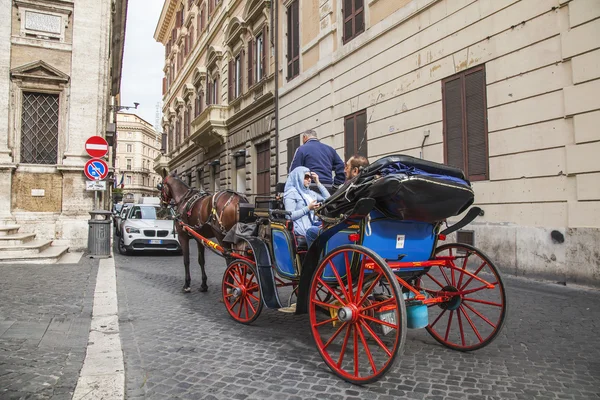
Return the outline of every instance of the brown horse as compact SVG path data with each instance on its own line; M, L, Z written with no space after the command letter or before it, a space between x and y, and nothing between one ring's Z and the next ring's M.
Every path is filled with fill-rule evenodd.
M240 194L229 190L221 191L211 194L205 191L191 188L173 174L165 177L158 187L163 205L171 205L184 223L191 226L201 235L209 239L214 237L222 247L226 247L222 241L225 235L238 221L240 203L248 203L247 199ZM192 238L178 222L176 226L183 255L185 271L185 282L182 291L189 294L191 281L190 270L189 243ZM201 268L202 276L201 292L207 291L207 277L205 271L204 245L198 240L198 262Z

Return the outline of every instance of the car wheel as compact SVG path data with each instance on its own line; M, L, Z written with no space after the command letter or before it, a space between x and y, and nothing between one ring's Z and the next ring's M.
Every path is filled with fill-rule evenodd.
M123 255L127 255L131 253L130 252L125 245L123 237L121 237L118 242L118 249L119 253Z

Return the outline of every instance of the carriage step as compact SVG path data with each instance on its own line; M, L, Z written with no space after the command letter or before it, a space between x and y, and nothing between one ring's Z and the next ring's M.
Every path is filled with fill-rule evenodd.
M18 231L20 227L20 225L0 225L0 237L17 234Z
M0 235L0 246L9 245L7 246L19 245L23 244L28 243L34 240L36 235L35 233L14 233L16 234L4 235Z
M40 252L16 255L8 255L0 252L0 264L55 264L62 260L64 255L68 252L68 246L51 246Z
M34 240L29 242L16 245L0 244L0 256L17 256L29 254L36 254L41 252L45 250L51 246L52 242L51 240Z

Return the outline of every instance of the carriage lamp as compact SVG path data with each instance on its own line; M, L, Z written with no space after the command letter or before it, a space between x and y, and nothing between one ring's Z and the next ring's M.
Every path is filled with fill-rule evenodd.
M352 242L358 242L360 239L360 235L357 233L353 233L348 235L348 240Z
M127 233L138 233L139 235L140 231L138 228L128 227L125 229Z

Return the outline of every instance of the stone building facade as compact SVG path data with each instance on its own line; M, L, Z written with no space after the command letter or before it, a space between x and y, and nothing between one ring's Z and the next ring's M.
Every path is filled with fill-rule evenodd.
M212 191L224 188L230 188L247 195L269 193L275 184L276 166L274 106L275 102L274 62L271 32L271 2L264 0L166 0L155 33L155 39L165 46L165 77L163 81L163 154L156 158L155 170L163 175L174 170L190 186Z
M600 157L600 35L600 1L592 0L285 0L278 4L279 68L278 75L278 122L281 165L278 178L285 179L287 166L298 143L297 135L306 129L315 128L322 141L332 145L344 159L355 153L366 154L371 161L389 154L401 153L458 166L466 170L476 193L476 202L486 212L461 233L461 240L474 242L503 269L519 275L532 275L585 283L600 283Z
M154 160L160 153L160 137L151 124L135 114L120 112L117 115L117 130L118 142L117 157L115 168L115 175L118 185L122 184L124 198L131 199L135 202L139 202L140 198L150 196L158 196L157 184L161 181L161 177L154 171Z
M93 135L105 136L107 125L110 121L108 107L120 90L120 71L124 34L124 24L127 0L63 0L59 1L25 0L0 0L0 83L0 183L5 189L0 196L0 223L20 226L22 232L35 232L40 239L52 239L75 248L84 248L87 244L89 211L94 207L94 194L85 190L84 164L89 159L84 148L85 139Z

